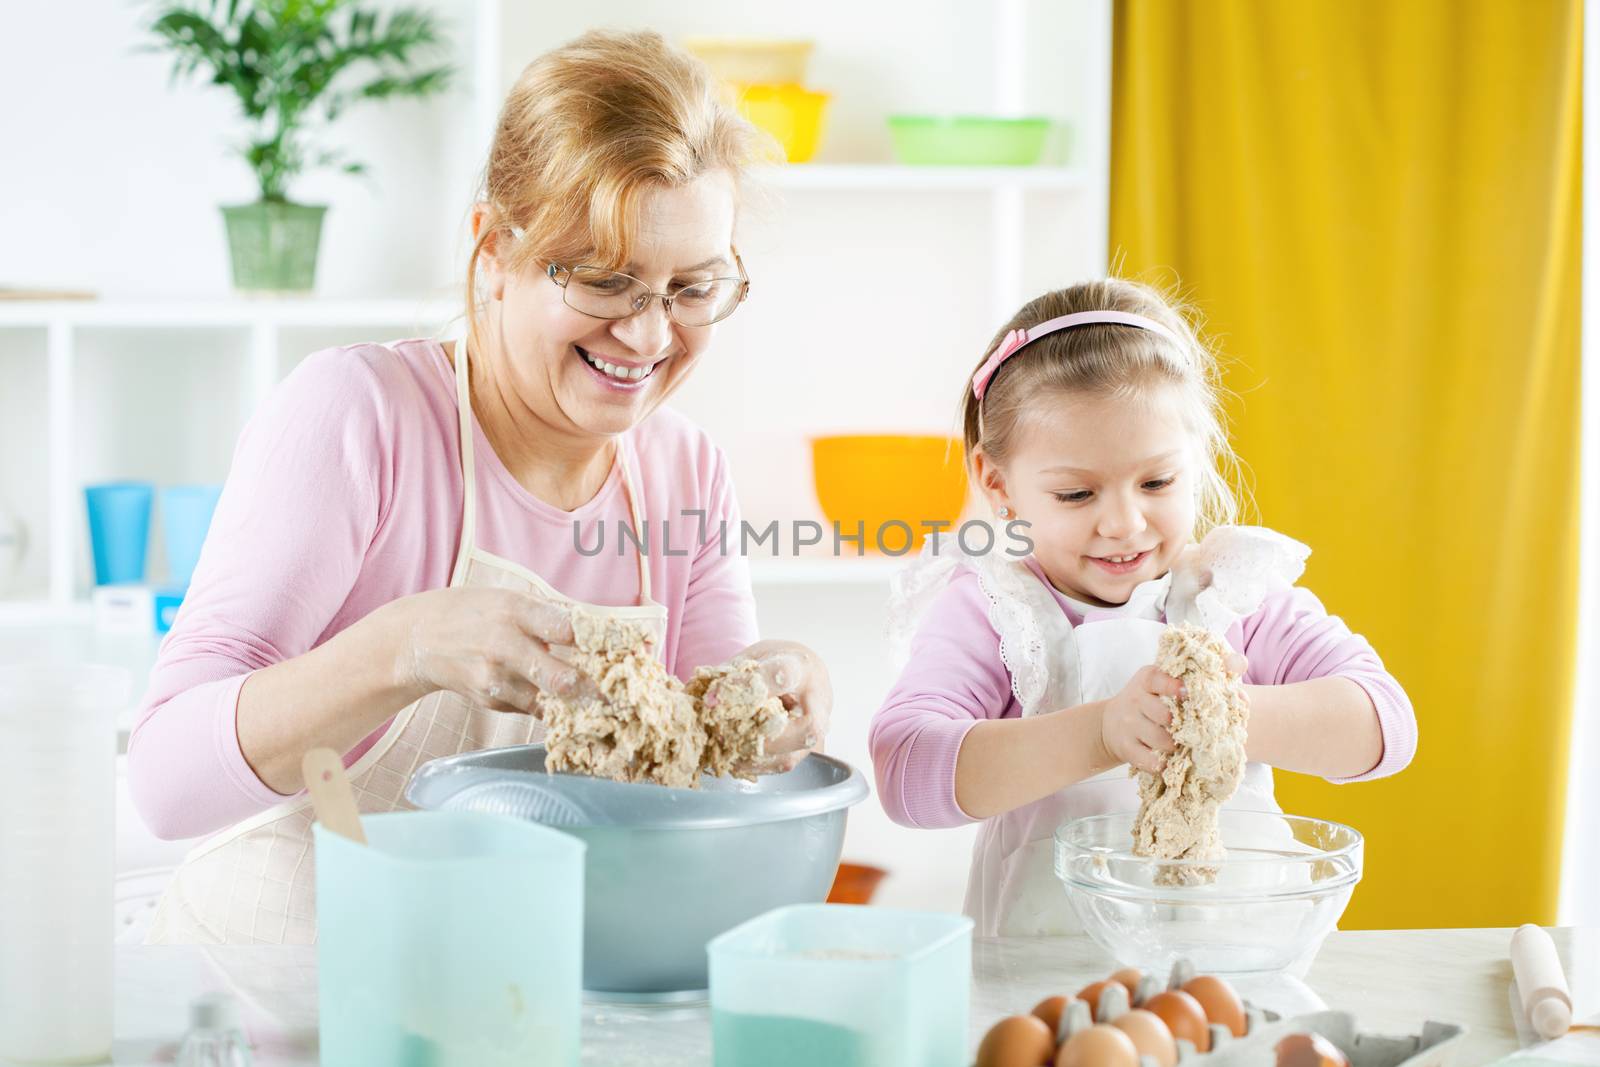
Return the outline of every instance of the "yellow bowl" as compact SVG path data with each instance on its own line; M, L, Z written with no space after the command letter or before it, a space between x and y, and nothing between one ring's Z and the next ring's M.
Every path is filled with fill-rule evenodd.
M953 525L959 520L967 496L967 479L961 441L941 436L877 435L842 435L815 437L811 442L815 489L824 515L846 534L853 534L859 522L864 526L864 540L868 551L897 553L906 542L906 531L889 523L904 523L910 530L909 549L919 549L929 529L923 523L944 522Z
M735 83L804 83L813 41L798 39L770 39L702 36L686 38L683 43L686 49L707 64L715 76L723 81Z
M807 89L797 84L748 84L735 86L740 112L755 125L769 133L782 147L789 162L799 163L809 161L816 152L822 134L824 114L831 94Z

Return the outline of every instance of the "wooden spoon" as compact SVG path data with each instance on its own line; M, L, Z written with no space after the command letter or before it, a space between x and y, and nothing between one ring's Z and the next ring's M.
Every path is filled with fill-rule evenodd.
M350 783L339 755L329 748L319 748L308 751L302 760L302 772L318 820L331 831L363 845L367 843Z

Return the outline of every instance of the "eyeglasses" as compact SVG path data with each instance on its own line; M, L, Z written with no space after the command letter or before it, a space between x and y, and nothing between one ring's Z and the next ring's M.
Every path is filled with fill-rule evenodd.
M686 327L708 326L731 315L749 295L750 283L738 253L734 251L734 260L740 276L715 278L686 285L667 292L653 292L645 282L623 273L590 266L566 267L552 262L546 269L547 277L563 291L563 300L566 305L588 316L610 320L625 319L646 309L653 298L660 298L666 313L673 322Z

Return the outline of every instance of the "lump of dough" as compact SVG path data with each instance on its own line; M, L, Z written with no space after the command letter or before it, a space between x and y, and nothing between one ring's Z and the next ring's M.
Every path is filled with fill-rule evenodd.
M703 666L697 669L687 686L687 692L694 700L707 741L700 763L706 773L718 776L731 774L749 779L749 775L736 770L739 766L765 757L767 740L781 733L789 718L781 699L771 693L758 664L754 660L742 659L724 666Z
M677 788L697 788L700 774L751 776L744 768L765 756L765 741L781 732L788 718L781 700L770 694L755 662L746 659L724 666L699 668L687 688L658 660L648 631L637 622L621 617L596 615L579 609L572 612L576 651L571 663L594 682L598 694L570 701L541 691L536 701L546 727L547 769L633 782L650 782Z
M1217 860L1225 855L1218 828L1218 810L1236 791L1244 771L1248 707L1240 680L1228 676L1225 666L1228 649L1222 639L1199 626L1168 627L1160 639L1156 667L1186 684L1188 696L1183 700L1163 699L1174 715L1170 729L1175 745L1160 776L1137 770L1140 805L1133 829L1135 855L1166 859ZM1216 867L1161 867L1155 876L1157 885L1206 884L1216 880Z

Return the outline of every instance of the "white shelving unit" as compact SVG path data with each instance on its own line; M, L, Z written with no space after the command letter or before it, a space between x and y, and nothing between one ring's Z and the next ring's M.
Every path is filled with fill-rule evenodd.
M1092 184L1084 171L1072 167L912 166L892 164L802 164L761 169L756 172L757 179L781 188L796 189L901 192L924 190L996 191L1014 189L1088 190Z
M1026 216L1023 193L1052 192L1092 197L1097 185L1085 169L1070 167L1009 167L913 166L890 164L804 164L758 171L757 179L781 190L890 194L930 192L983 193L990 197L992 308L997 321L1012 312L1022 297L1021 263L1024 257ZM1104 219L1092 225L1103 241Z
M814 39L816 45L807 82L833 93L819 161L774 169L758 176L783 191L861 194L882 200L882 194L982 193L988 197L987 318L1000 319L1012 313L1030 289L1063 282L1061 275L1048 276L1050 264L1031 264L1027 242L1040 216L1028 213L1027 195L1070 195L1071 235L1081 249L1065 257L1075 277L1105 271L1108 230L1112 16L1110 0L1001 0L977 6L950 0L863 6L853 0L815 0L804 9L775 10L731 0L703 0L695 5L663 5L647 0L616 0L603 11L534 9L510 0L480 0L475 10L475 117L482 144L487 146L501 99L528 60L595 25L623 28L649 26L673 40L701 34ZM1041 115L1070 124L1072 165L1020 167L923 167L890 162L885 115L919 111L1017 116ZM1062 200L1047 202L1059 214Z
M76 396L101 385L86 378L79 355L80 340L89 332L116 337L120 343L200 331L219 335L215 361L232 367L245 383L241 409L252 410L311 347L285 344L286 335L331 333L365 331L375 338L436 333L458 317L458 305L438 298L337 301L290 298L210 301L74 302L19 302L0 305L0 354L26 352L30 338L38 342L48 374L43 404L47 424L46 537L36 541L46 556L47 585L21 597L0 597L0 626L45 622L79 624L89 621L84 574L87 558L76 444L93 429L80 423ZM758 583L780 585L874 585L884 583L905 562L901 558L869 555L859 559L833 559L810 556L751 559L752 576ZM109 477L161 478L163 471L125 470L108 473Z
M409 322L424 326L433 318L455 316L460 306L452 300L425 297L358 300L326 300L311 297L269 297L198 301L169 300L149 301L19 301L0 304L0 328L39 328L52 326L133 328L154 327L219 327L261 329L292 327L382 327Z
M245 418L298 360L316 348L355 340L358 336L395 337L437 332L457 313L457 306L443 299L421 298L355 301L283 300L19 302L0 305L0 361L41 362L46 368L42 395L8 397L9 402L43 411L44 478L41 491L2 501L23 516L29 547L18 593L0 597L0 623L79 622L86 620L88 557L81 486L94 481L129 477L163 483L222 478L232 444ZM159 363L170 348L188 349L202 390L220 381L232 396L211 396L203 414L182 402L163 408L161 401L173 384L138 372L146 360ZM206 439L193 446L180 435L166 437L175 446L141 459L139 445L188 419L207 423ZM0 489L11 490L38 456L16 439L0 461ZM88 460L89 445L99 454L126 455L126 461ZM119 434L93 413L120 415ZM197 465L193 451L207 453Z

